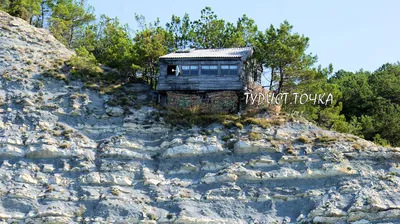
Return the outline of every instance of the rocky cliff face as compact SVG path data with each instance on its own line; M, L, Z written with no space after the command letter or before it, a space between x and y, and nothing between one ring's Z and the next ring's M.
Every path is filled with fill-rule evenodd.
M0 218L5 224L14 221L24 223L58 223L89 222L104 223L114 222L125 223L171 223L345 223L352 222L361 223L400 222L400 149L378 147L372 143L353 136L323 130L307 122L293 121L263 129L254 125L248 125L243 129L232 128L228 129L218 123L205 128L180 129L167 124L157 114L157 110L151 107L131 108L110 107L105 103L112 96L102 95L95 91L84 89L79 81L72 81L67 85L64 81L45 76L47 70L60 65L73 54L44 30L33 28L23 21L0 12ZM59 76L69 76L68 71L61 68ZM250 133L258 133L252 140L248 137Z

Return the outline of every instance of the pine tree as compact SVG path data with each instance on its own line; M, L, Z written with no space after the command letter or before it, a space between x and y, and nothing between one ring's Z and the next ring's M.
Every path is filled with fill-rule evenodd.
M74 48L78 47L77 42L77 37L82 34L86 25L95 20L95 17L93 13L93 8L89 6L86 6L85 0L58 0L53 7L50 22L50 30L56 38L69 47Z
M271 83L270 87L272 90L274 82L277 82L277 86L276 90L279 92L290 91L297 85L295 84L305 80L310 79L309 75L313 73L308 72L310 68L314 65L317 60L317 57L310 54L305 53L309 45L309 38L292 32L293 26L286 21L284 21L277 30L272 24L265 32L263 36L259 37L259 41L264 41L264 43L259 43L259 49L263 52L265 61L264 66L271 70Z
M2 0L1 8L13 16L19 17L27 21L32 25L35 19L35 18L39 16L40 12L40 4L41 0Z

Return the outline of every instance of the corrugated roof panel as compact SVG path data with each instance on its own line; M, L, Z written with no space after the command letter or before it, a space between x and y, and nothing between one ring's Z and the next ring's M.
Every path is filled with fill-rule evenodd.
M244 48L233 48L211 49L194 49L189 51L189 50L171 53L160 57L165 59L172 58L170 59L177 58L240 58L244 56L248 56L252 51L252 47L246 47Z

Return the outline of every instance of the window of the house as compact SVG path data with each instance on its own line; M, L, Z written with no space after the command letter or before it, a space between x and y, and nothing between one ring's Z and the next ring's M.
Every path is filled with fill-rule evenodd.
M167 75L176 75L176 73L177 65L167 65Z
M191 66L186 65L188 66L184 66L180 67L182 68L182 74L185 75L198 75L199 71L199 66L195 65L189 65Z
M190 75L198 75L199 73L199 66L195 65L191 65L190 68Z
M189 75L190 73L190 66L182 66L182 74L185 75Z
M238 73L238 66L236 65L222 65L221 68L221 74L224 75L237 75Z
M218 75L218 66L216 65L203 65L201 68L201 74L208 75Z

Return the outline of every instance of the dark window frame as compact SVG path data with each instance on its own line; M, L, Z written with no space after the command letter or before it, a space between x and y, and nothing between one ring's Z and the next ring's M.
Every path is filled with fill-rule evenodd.
M167 76L177 75L176 74L176 70L178 66L179 65L173 64L168 64L167 67ZM174 72L171 71L175 70L174 71Z
M203 75L218 75L219 73L219 66L217 65L201 65L201 69L200 74ZM216 68L211 68L211 67L215 67Z
M181 71L182 75L190 75L190 66L188 65L182 65L181 67ZM184 68L187 67L188 67L188 69Z
M222 65L220 66L221 70L221 75L239 75L239 66L237 65Z
M181 71L182 75L198 75L199 73L199 67L201 66L197 65L182 65L181 67ZM194 67L198 67L196 69L192 68Z

